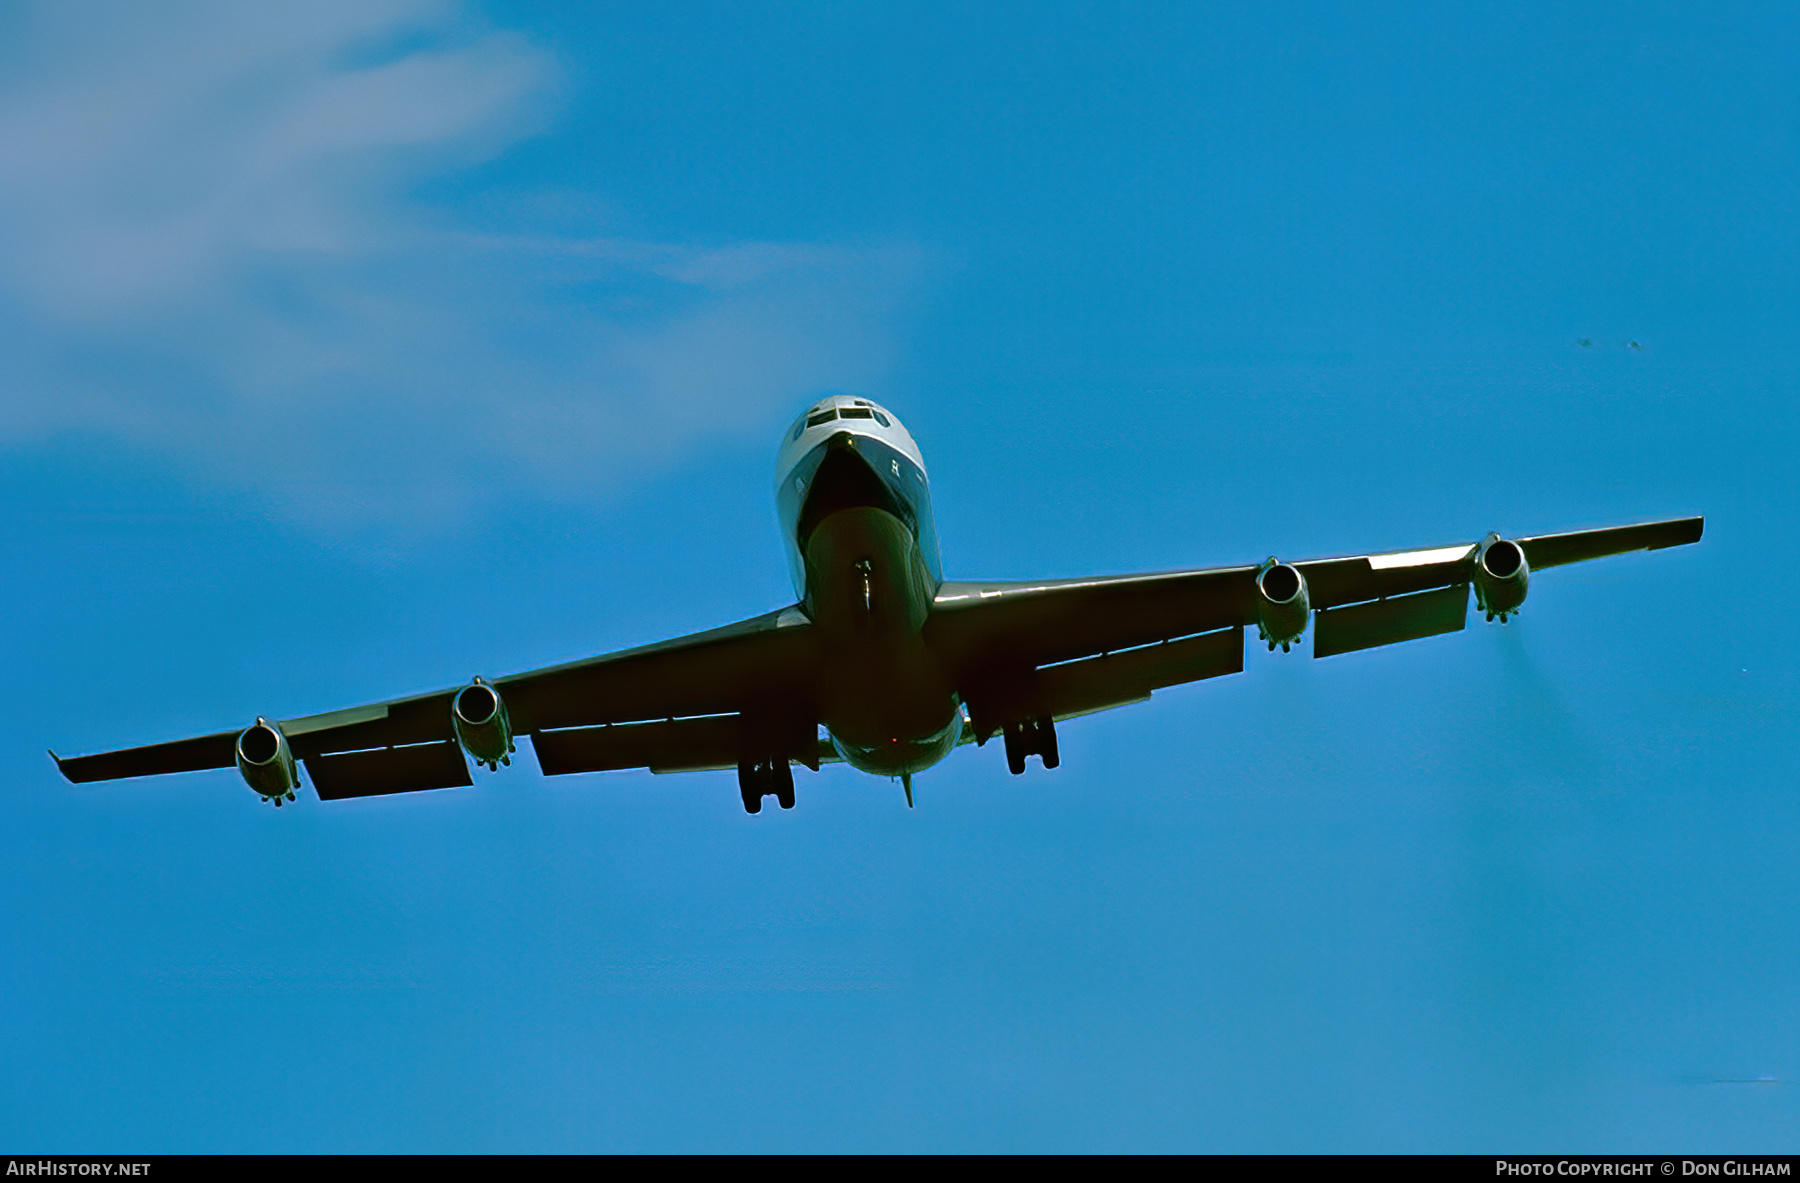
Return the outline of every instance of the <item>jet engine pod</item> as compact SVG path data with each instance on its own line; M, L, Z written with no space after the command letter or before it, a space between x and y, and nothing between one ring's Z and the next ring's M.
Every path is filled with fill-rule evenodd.
M285 736L278 727L259 716L254 724L239 735L235 748L236 764L245 782L266 800L272 800L278 807L286 800L293 800L293 793L299 782L296 763Z
M452 701L452 720L458 740L472 758L494 770L502 763L510 764L510 755L515 749L512 730L505 704L497 691L480 677L475 677L471 684L459 690Z
M1271 652L1278 643L1284 651L1304 633L1310 611L1309 595L1304 578L1296 568L1270 557L1260 568L1256 577L1256 612L1260 638L1268 642Z
M1478 606L1485 612L1489 621L1497 617L1504 622L1509 614L1516 612L1527 597L1529 578L1529 565L1523 550L1518 543L1502 538L1496 533L1491 533L1478 549L1474 584Z

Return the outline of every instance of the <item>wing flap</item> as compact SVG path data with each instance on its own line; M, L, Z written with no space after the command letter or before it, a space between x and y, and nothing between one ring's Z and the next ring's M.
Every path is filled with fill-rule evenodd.
M823 754L816 724L801 722L755 725L736 714L540 731L532 734L533 748L545 776L639 768L661 773L736 768L744 755L790 759L816 769Z
M303 760L316 792L322 801L473 785L469 770L460 746L453 740L355 752L314 756Z
M926 627L929 644L964 678L997 668L1033 668L1138 647L1246 623L1256 568L1238 567L1153 575L1027 583L946 583L940 590Z
M1062 719L1149 699L1153 691L1170 686L1239 672L1243 669L1243 631L1242 626L1033 670L1013 678L992 681L973 690L969 697L973 735L985 739L1007 724L1045 716Z
M1179 684L1241 672L1243 667L1243 628L1237 627L1175 641L1058 665L1036 672L1043 713L1060 719L1148 698L1153 691Z
M1316 610L1446 587L1470 579L1474 544L1458 546L1395 554L1309 561L1295 564L1305 577L1311 604Z
M737 715L706 718L553 730L533 733L531 741L543 774L558 775L635 768L668 771L734 767L738 764L740 725Z
M298 758L451 741L455 740L450 711L454 691L443 691L390 702L283 721L281 727Z
M1446 588L1325 610L1315 613L1314 658L1323 657L1463 630L1466 619L1468 584L1456 584Z
M527 732L733 713L779 701L786 708L797 708L809 693L817 659L817 640L811 622L794 607L717 629L649 646L495 680L518 731Z

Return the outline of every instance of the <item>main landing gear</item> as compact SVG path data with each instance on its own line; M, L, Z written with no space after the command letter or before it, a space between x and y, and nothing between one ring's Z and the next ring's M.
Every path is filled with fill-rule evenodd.
M1027 757L1034 754L1039 756L1045 769L1056 769L1060 761L1057 738L1053 719L1047 715L1035 719L1007 725L1003 728L1004 743L1009 769L1014 776L1024 773Z
M782 809L792 809L795 803L795 792L791 763L784 758L739 762L738 775L743 805L748 814L760 813L763 796L774 795Z

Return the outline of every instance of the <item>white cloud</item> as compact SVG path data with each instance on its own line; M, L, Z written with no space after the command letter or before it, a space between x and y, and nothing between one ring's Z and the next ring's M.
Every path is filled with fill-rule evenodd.
M338 5L49 6L32 32L31 70L0 92L0 200L11 228L2 260L15 287L61 318L84 320L125 314L220 283L231 266L281 252L367 250L392 235L397 210L382 207L407 176L478 157L525 133L555 73L553 63L514 34L464 34L417 4L374 2ZM406 32L436 35L437 43L390 60L344 65L344 55Z
M363 0L344 4L53 5L10 16L26 48L0 80L0 336L10 373L0 439L19 443L70 430L119 436L172 457L202 478L254 488L322 528L363 530L451 523L497 492L586 497L694 445L698 438L766 423L811 389L878 383L895 302L919 272L917 255L903 249L796 243L655 244L605 236L548 239L476 234L408 196L419 181L484 161L547 126L561 82L556 60L527 39L440 4ZM645 413L679 405L684 416Z

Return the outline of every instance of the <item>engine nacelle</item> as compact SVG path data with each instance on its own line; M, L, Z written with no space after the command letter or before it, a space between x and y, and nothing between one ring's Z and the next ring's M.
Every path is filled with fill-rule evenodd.
M1296 568L1270 557L1260 568L1256 577L1256 612L1260 638L1267 641L1271 652L1278 643L1284 651L1304 633L1310 613L1309 593L1304 578Z
M505 704L497 691L480 677L475 677L471 684L460 689L452 700L452 721L459 742L472 758L495 771L501 763L510 764L510 754L514 752L513 734Z
M1516 613L1528 595L1529 565L1522 548L1518 543L1502 538L1497 533L1491 533L1477 551L1474 584L1477 603L1491 621L1497 616L1503 623L1509 614Z
M285 736L279 727L259 716L254 724L240 733L235 746L236 764L245 782L261 796L279 806L286 800L293 800L293 793L299 783L297 765Z

